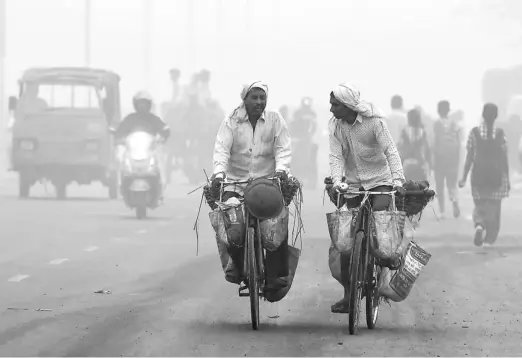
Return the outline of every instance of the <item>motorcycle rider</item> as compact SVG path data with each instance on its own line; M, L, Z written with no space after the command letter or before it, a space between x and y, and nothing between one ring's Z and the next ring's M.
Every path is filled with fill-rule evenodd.
M399 195L403 195L405 191L403 187L405 180L400 157L397 149L385 122L384 115L372 104L361 99L359 89L348 83L344 83L337 86L330 94L331 111L333 115L329 124L329 137L330 147L329 162L333 184L329 189L329 196L333 202L337 202L337 194L345 176L350 191L362 189L367 190L385 192L396 190ZM344 297L330 308L333 313L347 313L349 300L349 282L340 282L344 288ZM384 211L391 204L391 198L386 195L372 197L373 211ZM341 200L341 206L346 205L348 209L358 207L362 200L361 195ZM348 277L350 253L341 253L341 267L342 277ZM332 245L329 251L336 249Z
M170 135L170 128L161 118L152 113L153 100L151 95L145 91L139 91L133 98L133 105L135 112L128 115L121 121L116 131L116 138L120 139L124 138L137 129L144 131L154 136L160 135L166 142Z
M211 188L214 198L219 191L222 181L227 177L233 180L243 180L259 178L265 176L277 176L283 181L288 179L291 160L291 140L286 123L278 111L266 110L268 87L263 81L256 81L244 86L241 95L242 102L222 123L217 135L213 157L214 165L214 171L211 180ZM288 259L288 235L287 238L276 251L266 253L267 285L267 290L275 290L288 286L287 278L289 274ZM242 250L229 246L228 251L231 258L227 267L225 277L227 281L237 284L241 284L243 271ZM240 197L243 193L243 187L235 186L230 186L225 188L222 200L224 202L233 197Z
M133 98L133 105L135 112L126 116L119 125L115 132L115 138L117 143L121 143L128 135L138 130L144 131L155 137L160 136L159 143L163 143L167 141L170 136L170 128L161 118L152 113L153 100L151 95L145 91L139 91ZM161 146L157 146L156 151L158 158L158 164L160 171L160 187L163 188L165 175L165 160ZM117 158L121 164L125 147L121 145L117 146Z

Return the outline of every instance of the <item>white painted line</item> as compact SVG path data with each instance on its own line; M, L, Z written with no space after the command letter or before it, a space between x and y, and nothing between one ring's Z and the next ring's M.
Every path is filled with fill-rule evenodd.
M130 238L122 237L114 237L116 238L112 238L111 240L117 242L122 242L130 240L128 239Z
M141 229L143 230L140 230L136 233L139 234L143 234L147 233L147 230L145 229Z
M9 279L8 278L8 282L19 282L31 276L27 275L20 274L15 276L14 276Z
M91 246L86 248L85 247L84 251L89 252L95 251L96 250L100 248L96 246Z
M49 264L54 265L59 265L66 261L70 260L66 258L59 258L61 259L56 259L49 262Z

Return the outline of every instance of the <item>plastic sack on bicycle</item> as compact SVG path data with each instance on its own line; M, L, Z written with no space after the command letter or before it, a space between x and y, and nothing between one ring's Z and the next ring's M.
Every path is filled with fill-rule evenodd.
M245 219L244 206L237 198L233 197L223 203L216 202L218 207L209 213L210 220L216 234L217 239L224 243L226 246L232 245L236 247L242 247L244 243L244 239L246 230Z
M282 243L287 239L288 233L289 211L288 207L285 206L277 217L260 221L259 226L261 237L262 244L265 249L272 252L279 248Z
M389 211L373 211L372 214L373 218L372 225L374 233L370 241L372 253L376 258L387 261L396 262L403 256L409 242L408 238L404 236L404 229L406 217L406 213L402 211L397 211L393 201Z
M329 233L333 247L340 252L347 252L351 250L353 246L355 222L358 213L358 209L346 209L344 210L337 210L334 212L326 214Z
M333 191L333 180L328 176L325 180L326 187L325 188L331 200L335 205L339 204L338 208L335 212L329 213L326 214L328 228L332 246L339 252L347 252L352 249L353 245L355 223L358 213L358 208L348 209L344 208L339 210L344 204L344 197L339 197L337 193Z
M431 255L420 247L414 242L409 242L403 262L401 266L398 270L391 270L383 267L378 286L379 294L395 302L400 302L406 299L410 293L416 280L424 268L428 263L431 257Z

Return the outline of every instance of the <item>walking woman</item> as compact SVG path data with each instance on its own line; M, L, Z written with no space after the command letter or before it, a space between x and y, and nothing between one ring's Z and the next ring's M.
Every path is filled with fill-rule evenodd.
M421 114L417 109L412 109L407 113L408 126L402 130L400 140L398 147L403 164L404 173L406 180L412 180L416 181L427 180L430 172L431 164L431 152L426 133L421 118Z
M490 102L483 107L483 122L480 126L473 128L469 135L467 145L467 156L464 168L463 177L459 184L461 188L465 185L468 175L471 169L471 182L472 194L475 205L473 216L475 227L474 245L479 246L484 245L491 246L497 239L500 228L502 199L508 197L510 189L507 143L503 130L494 126L498 115L498 107Z

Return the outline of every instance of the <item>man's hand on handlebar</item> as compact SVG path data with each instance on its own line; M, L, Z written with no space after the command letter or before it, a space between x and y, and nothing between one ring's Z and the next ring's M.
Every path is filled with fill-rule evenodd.
M401 186L395 186L394 185L393 190L396 191L396 195L399 196L405 196L406 194L406 189Z
M288 181L288 174L284 171L276 171L273 175L274 178L280 178L278 179L282 182Z
M218 191L221 189L221 185L222 183L225 179L225 174L223 173L215 173L217 174L213 174L210 179L211 183L211 187L213 191Z

